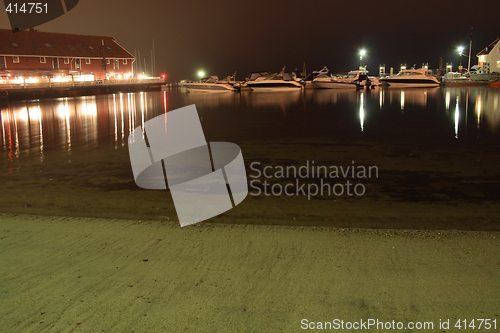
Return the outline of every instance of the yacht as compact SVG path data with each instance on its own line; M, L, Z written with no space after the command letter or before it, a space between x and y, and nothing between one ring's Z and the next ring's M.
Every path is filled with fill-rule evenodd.
M302 79L304 86L305 89L314 88L316 88L315 87L312 82L315 79L319 76L324 74L328 75L329 70L328 69L326 66L324 68L319 71L314 71L306 76L306 77Z
M366 68L362 68L358 70L350 71L342 80L342 81L351 83L355 83L359 85L361 87L372 87L380 85L380 80L373 76L368 76L368 72Z
M252 72L248 80L242 86L242 87L250 88L254 91L294 91L299 90L303 88L302 84L294 80L289 73L284 73L284 67L279 74L270 74L267 72Z
M315 88L326 89L357 89L358 85L354 82L346 82L341 78L332 76L328 74L322 73L312 80L312 84Z
M207 93L218 92L231 92L235 90L234 86L230 84L229 85L229 81L219 81L218 76L212 76L201 80L201 82L196 82L184 83L184 87L190 92L203 92Z
M384 78L379 81L386 83L391 87L436 87L440 85L440 82L434 77L426 75L428 69L422 68L418 69L409 69L400 71L397 75Z

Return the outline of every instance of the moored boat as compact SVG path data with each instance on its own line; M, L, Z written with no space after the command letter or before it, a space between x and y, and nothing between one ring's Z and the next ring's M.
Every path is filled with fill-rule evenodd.
M324 73L319 75L313 80L312 81L312 85L317 88L324 89L355 89L358 87L356 83L352 82L346 82L341 79L332 76Z
M211 76L210 78L206 78L201 80L201 82L196 82L184 83L184 87L190 92L202 92L206 93L219 92L231 92L236 89L226 81L224 82L219 81L217 76Z
M419 69L411 69L403 70L395 76L390 76L379 80L384 83L387 83L391 87L435 87L439 86L440 82L434 77L425 75L427 71L424 67Z
M380 85L380 81L376 77L370 76L368 76L368 72L366 68L362 68L362 69L350 71L344 78L338 80L340 81L357 84L360 88L367 87L372 87Z
M251 73L249 80L244 83L242 87L250 88L254 91L294 91L299 90L303 88L302 84L294 80L289 73L284 73L284 67L280 73L269 74L268 72L255 72Z

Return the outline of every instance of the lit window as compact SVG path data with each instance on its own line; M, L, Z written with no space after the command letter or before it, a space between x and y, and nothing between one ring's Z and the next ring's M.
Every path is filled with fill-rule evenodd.
M69 58L64 58L64 62L65 64L69 64Z
M40 57L40 63L46 63L46 58L44 57Z
M497 63L497 68L500 68L500 60L498 60Z
M118 59L115 59L114 64L114 69L119 69L119 63Z
M13 63L19 63L19 56L13 56L12 59Z
M15 47L19 47L19 45L17 43L13 42L10 43Z
M123 59L123 64L126 65L127 63L127 59Z
M33 42L34 46L37 48L41 48L41 45L35 42Z
M86 59L86 64L91 64L91 59L89 58Z
M49 43L45 43L45 46L48 48L53 48L51 44Z
M80 58L76 58L75 61L75 65L76 69L81 69L81 60Z

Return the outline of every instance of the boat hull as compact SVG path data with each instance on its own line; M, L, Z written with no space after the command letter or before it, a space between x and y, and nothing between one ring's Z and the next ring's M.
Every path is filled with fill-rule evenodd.
M191 83L187 83L183 86L190 92L211 93L232 92L234 91L234 89L231 85L222 83L216 84Z
M249 81L244 85L249 88L250 88L254 91L263 91L267 92L276 91L295 91L303 89L303 85L299 83L294 81L274 80L263 80L261 81Z
M385 80L381 80L381 82L383 82L387 83L390 87L401 88L421 87L425 88L434 87L438 87L440 83L433 80L393 80L387 79Z
M312 84L317 88L324 89L356 89L357 85L353 83L342 82L326 81L320 81L314 82L314 80Z

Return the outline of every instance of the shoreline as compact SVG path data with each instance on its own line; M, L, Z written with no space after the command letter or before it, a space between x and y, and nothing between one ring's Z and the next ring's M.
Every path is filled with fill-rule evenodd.
M2 326L11 332L74 331L194 331L199 332L230 331L302 331L300 321L325 322L337 319L349 321L374 319L401 322L432 321L481 318L499 319L500 232L381 230L279 226L229 225L202 223L182 228L172 223L94 218L74 218L0 214L3 273L0 280Z

